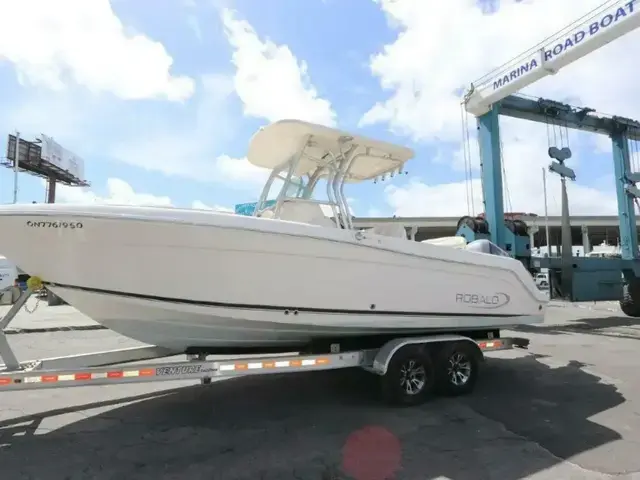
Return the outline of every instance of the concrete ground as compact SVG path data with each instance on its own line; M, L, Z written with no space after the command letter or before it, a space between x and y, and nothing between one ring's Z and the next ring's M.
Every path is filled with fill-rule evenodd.
M550 308L549 324L508 333L531 338L531 350L492 353L475 393L458 399L438 398L420 407L397 409L382 405L376 397L376 378L362 371L315 372L228 380L205 387L181 382L0 393L0 478L12 479L93 479L348 480L444 480L498 480L640 479L640 410L640 377L635 371L640 362L640 328L633 319L619 316L615 304L556 306ZM9 339L23 359L132 346L136 343L106 330L15 334ZM47 307L42 303L34 314L21 313L14 326L25 330L66 325L91 326L91 321L65 306Z

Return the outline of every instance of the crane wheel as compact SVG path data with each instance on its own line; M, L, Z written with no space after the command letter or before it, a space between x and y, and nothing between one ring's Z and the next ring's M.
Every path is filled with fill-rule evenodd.
M513 233L518 236L528 236L528 228L525 222L521 220L514 220L512 221L513 229Z
M470 216L462 216L457 223L456 230L457 232L463 225L467 226L470 229L475 233L477 233L477 228L476 219Z
M489 234L489 228L488 224L484 218L476 218L475 221L476 221L477 229L477 233L484 234Z
M623 297L620 301L620 308L624 314L630 317L636 318L640 317L640 280L634 280L623 285Z

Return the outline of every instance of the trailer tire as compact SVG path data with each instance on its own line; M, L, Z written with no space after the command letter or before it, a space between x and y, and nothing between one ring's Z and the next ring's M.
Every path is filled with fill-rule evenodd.
M475 387L478 377L482 357L482 353L478 346L469 341L459 341L457 342L450 342L442 344L440 348L435 355L434 365L435 369L435 389L438 394L448 396L455 396L464 395L472 392Z
M403 347L394 354L389 362L386 372L381 378L381 389L383 397L386 403L397 406L414 406L425 402L432 394L435 383L435 372L433 362L428 349L424 346L418 345L410 345Z
M636 318L640 317L640 283L634 279L631 283L625 283L623 286L623 298L619 302L622 312L626 315L630 317Z

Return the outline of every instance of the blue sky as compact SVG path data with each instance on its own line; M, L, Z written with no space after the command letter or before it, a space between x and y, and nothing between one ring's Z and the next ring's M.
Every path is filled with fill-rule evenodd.
M364 184L349 188L355 215L463 215L467 213L465 174L460 157L462 132L455 91L559 29L600 2L590 1L546 0L491 2L491 8L468 0L452 1L448 8L437 2L405 0L304 0L120 0L83 2L82 14L57 24L45 15L33 20L26 1L1 15L0 30L9 28L8 16L47 27L34 38L0 33L0 134L20 130L27 139L43 132L84 158L86 175L92 186L89 192L60 190L59 201L117 201L232 208L234 204L255 200L260 190L261 173L240 165L252 133L270 121L293 116L313 121L330 118L340 128L414 147L417 157L408 164L409 176L393 180L390 185ZM612 93L607 68L626 69L618 61L639 38L634 32L603 52L595 53L553 78L541 81L526 92L587 104L608 112L640 117L639 103L628 101L629 85ZM541 168L548 163L545 152L548 146L544 126L505 121L503 133L507 181L514 210L528 209L542 213ZM614 210L611 160L605 140L574 134L571 139L579 181L570 194L574 213L608 213ZM43 201L45 193L41 180L22 174L19 181L19 202ZM172 100L161 85L155 95L145 91L146 85L165 82L168 76L183 78L184 98ZM0 202L13 201L13 171L0 170ZM146 38L151 53L136 57L132 52L136 36ZM173 64L163 70L161 59L148 68L145 63L162 49ZM480 201L475 141L472 137L476 204ZM551 210L559 209L557 184L551 180ZM548 19L537 32L529 27L535 17ZM306 92L304 98L289 94L296 84ZM273 44L269 54L254 48L269 41ZM61 41L73 26L72 42ZM230 17L240 33L230 33ZM242 78L259 79L242 86ZM102 27L106 42L97 37ZM113 25L120 19L122 31ZM576 76L585 79L575 86ZM305 63L306 74L298 72Z

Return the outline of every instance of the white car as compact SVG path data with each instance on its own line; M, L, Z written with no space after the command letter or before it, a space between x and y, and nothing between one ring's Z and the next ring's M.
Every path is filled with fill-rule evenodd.
M536 284L538 288L544 289L549 287L548 273L539 273L535 275L534 279Z

